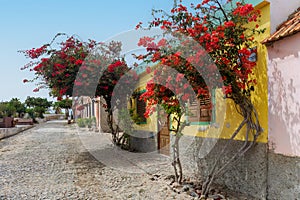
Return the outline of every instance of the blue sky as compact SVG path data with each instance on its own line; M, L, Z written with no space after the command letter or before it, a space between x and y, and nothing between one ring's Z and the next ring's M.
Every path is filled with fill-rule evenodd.
M31 92L35 88L35 84L23 84L22 79L33 77L33 73L26 71L21 71L20 68L29 61L22 54L17 52L19 50L24 50L40 46L51 41L51 40L57 33L62 32L70 35L77 34L82 40L92 39L99 41L104 41L109 38L122 32L134 29L137 24L141 21L146 23L152 19L151 12L152 8L158 8L166 10L170 10L173 4L173 0L131 0L127 1L115 0L108 1L90 0L83 1L75 0L53 0L49 1L27 0L1 0L0 13L0 43L1 47L0 54L0 67L1 71L0 78L0 86L1 90L0 101L5 101L9 100L13 97L17 97L23 101L28 96L37 96L48 97L48 90L43 90L37 93ZM182 2L190 3L190 0L186 0Z

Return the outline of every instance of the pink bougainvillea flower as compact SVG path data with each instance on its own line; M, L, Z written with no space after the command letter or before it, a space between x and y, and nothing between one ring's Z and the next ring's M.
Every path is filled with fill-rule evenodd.
M150 67L148 67L147 66L146 71L148 74L152 72L150 71L152 71Z
M183 79L184 75L185 74L180 73L178 75L177 73L176 82L179 82Z
M231 85L227 86L224 86L222 87L223 93L227 95L231 93L232 93L232 89Z
M189 99L190 95L188 94L184 94L182 97L183 102L184 101L187 101Z

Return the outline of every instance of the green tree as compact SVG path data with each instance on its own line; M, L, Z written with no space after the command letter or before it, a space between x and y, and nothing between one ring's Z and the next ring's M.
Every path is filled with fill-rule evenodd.
M32 118L34 119L35 116L42 118L44 118L43 114L52 106L52 102L47 100L47 98L35 97L27 97L27 100L26 98L25 103L27 107L27 111Z
M25 113L26 109L25 105L17 98L13 98L7 103L10 105L15 108L19 118L20 117L21 117L22 114Z
M0 118L3 118L5 116L5 112L6 106L4 102L1 102L0 105Z
M16 113L16 109L13 105L8 102L1 102L0 105L0 117L13 117Z
M65 109L66 119L69 117L69 109L73 108L72 107L72 100L68 98L67 99L63 99L59 101L55 102L54 102L53 106L56 110L59 109Z

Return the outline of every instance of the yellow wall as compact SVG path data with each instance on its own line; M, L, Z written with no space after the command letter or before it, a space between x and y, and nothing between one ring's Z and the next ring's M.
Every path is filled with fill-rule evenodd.
M261 28L266 28L266 32L256 37L257 42L257 64L254 70L254 73L257 81L257 85L255 87L255 91L253 92L251 97L255 107L257 110L260 123L263 129L262 134L258 137L258 142L267 143L268 139L268 93L267 60L267 50L265 46L260 43L265 38L270 35L270 3L264 1L256 6L257 9L261 10L262 16L261 20L258 23ZM224 115L220 109L223 105L220 105L220 98L222 98L219 91L216 96L217 108L219 108L216 114L216 125L220 127L211 127L206 131L198 131L197 136L206 137L217 137L225 139L229 139L240 123L243 119L236 111L235 107L232 100L227 100L226 112L226 116L223 122ZM245 128L236 137L235 139L240 140L245 140ZM194 132L195 127L187 127L184 132L187 133L190 131Z
M135 124L134 126L135 130L149 131L157 133L157 115L158 114L154 113L148 118L147 119L147 123L145 124ZM140 80L137 86L135 91L141 91L146 89L147 82L151 79L152 73L148 74L144 72L140 76ZM133 109L134 108L137 106L133 105Z
M263 1L255 7L261 11L262 17L258 23L261 28L266 28L266 32L256 37L257 42L257 64L254 70L254 72L257 82L257 84L251 98L258 113L259 120L263 130L262 134L258 137L258 142L267 143L268 129L268 107L267 62L267 48L259 42L270 35L270 5L267 1ZM183 134L194 136L229 139L243 119L236 111L234 103L228 99L224 100L222 92L220 89L215 91L216 99L216 121L211 125L191 125L184 128ZM157 128L157 114L153 114L150 118L147 119L147 124L136 125L136 129L152 131L156 132ZM152 74L143 73L136 90L144 90L148 80L150 80ZM245 128L234 138L237 140L245 140Z

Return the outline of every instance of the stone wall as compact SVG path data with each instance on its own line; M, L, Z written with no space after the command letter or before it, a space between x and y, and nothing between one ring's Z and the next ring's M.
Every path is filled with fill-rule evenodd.
M153 152L157 150L157 135L156 135L152 132L148 131L144 131L138 130L140 131L136 131L131 135L130 136L130 149L133 151L145 153L148 152Z
M215 179L215 183L222 185L233 191L252 196L257 199L265 199L267 195L266 193L267 187L267 168L268 164L267 151L267 145L265 144L259 143L251 150L235 162L227 166L228 171ZM243 146L244 142L240 141L232 141L220 139L193 137L183 137L180 144L181 148L181 159L184 166L184 174L192 175L196 176L199 181L204 181L214 164L215 159L219 157L223 147L227 144L226 152L217 166L219 168L223 166L228 159L229 159Z
M14 119L13 117L3 117L5 118L1 118L0 121L0 128L9 128L14 127L14 121L13 123Z
M268 180L267 178L268 186L268 194L267 199L300 199L300 157L294 157L286 156L269 152L268 157L269 162L268 163Z
M286 156L274 153L268 148L267 144L261 143L257 143L253 148L235 162L228 166L228 171L215 179L214 183L224 186L233 191L251 196L255 199L259 200L264 199L276 200L295 199L300 199L300 158L298 157ZM221 139L214 139L195 137L188 137L184 136L181 140L180 146L181 150L181 159L184 166L184 176L196 176L197 180L204 180L211 169L215 160L219 155L225 145L227 145L227 152L225 156L221 156L221 161L218 167L223 166L225 161L237 151L244 143L243 141L232 141Z
M33 127L32 125L28 125L28 126L19 127L9 128L0 128L0 140L6 138L17 134L23 131Z

